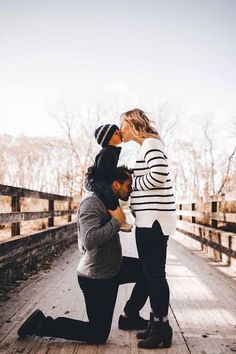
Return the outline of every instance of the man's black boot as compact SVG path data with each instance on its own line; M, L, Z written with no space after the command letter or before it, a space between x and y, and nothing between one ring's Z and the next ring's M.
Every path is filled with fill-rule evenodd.
M25 320L18 330L17 333L20 338L23 338L27 336L28 335L36 335L39 333L40 329L46 318L41 310L37 309Z
M118 328L124 330L141 330L147 328L148 322L148 320L143 319L141 316L125 317L121 315L120 315L118 323Z
M141 348L146 349L163 348L168 348L171 346L173 333L171 326L169 325L169 321L164 322L161 320L157 322L154 321L151 327L151 330L149 335L145 340L141 341L138 342L138 347Z
M142 340L146 339L149 335L151 330L152 324L154 320L154 315L151 311L150 315L150 319L147 326L146 330L141 332L138 332L136 336L138 339L142 339Z

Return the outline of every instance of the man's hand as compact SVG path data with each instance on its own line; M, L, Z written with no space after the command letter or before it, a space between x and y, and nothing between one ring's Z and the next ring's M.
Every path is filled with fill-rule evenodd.
M123 211L119 206L116 210L110 210L109 208L108 212L112 218L116 218L120 223L121 224L125 222L125 215Z

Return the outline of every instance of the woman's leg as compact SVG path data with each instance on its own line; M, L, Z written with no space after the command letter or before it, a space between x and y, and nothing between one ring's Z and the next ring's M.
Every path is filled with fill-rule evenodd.
M163 235L162 230L158 222L156 221L151 228L136 228L136 239L138 252L142 265L144 274L146 278L149 285L150 291L150 299L151 307L154 313L155 317L164 317L168 315L169 299L170 296L168 282L167 282L165 269L166 263L166 259L168 236Z
M149 284L150 288L150 301L153 314L152 320L147 330L144 332L138 335L138 338L145 339L138 342L138 348L150 349L162 347L167 348L171 346L173 332L168 320L169 294L169 288L165 272L166 256L168 237L164 235L158 222L156 220L151 229L145 228L137 228L136 236L138 252L142 263L144 273Z

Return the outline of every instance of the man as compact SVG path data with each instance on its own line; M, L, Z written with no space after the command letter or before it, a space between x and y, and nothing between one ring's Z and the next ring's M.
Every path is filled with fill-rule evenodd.
M120 208L108 212L101 200L93 192L89 192L83 199L80 204L78 211L79 244L83 254L78 266L78 281L84 295L89 322L62 317L54 319L44 316L41 310L36 310L22 325L17 332L20 337L34 334L40 336L46 336L83 341L92 344L101 344L106 342L110 332L113 314L118 291L119 285L132 282L136 282L130 297L125 306L124 311L124 316L121 315L119 319L119 329L145 329L148 322L139 316L139 311L144 305L149 294L148 286L143 276L140 263L138 259L129 257L122 257L122 253L118 230L124 221L124 214ZM124 167L118 167L117 172L112 181L111 186L115 194L122 200L127 201L131 191L131 175L129 170Z

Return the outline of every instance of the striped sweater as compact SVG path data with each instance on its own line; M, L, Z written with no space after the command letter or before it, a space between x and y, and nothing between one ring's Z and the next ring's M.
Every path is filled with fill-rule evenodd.
M133 190L131 194L131 209L135 214L135 223L137 227L144 227L151 228L154 221L158 220L164 234L169 235L174 234L176 225L176 213L175 202L168 164L168 160L165 151L163 143L158 138L146 138L143 143L140 149L137 160L133 169L134 174L133 183Z

